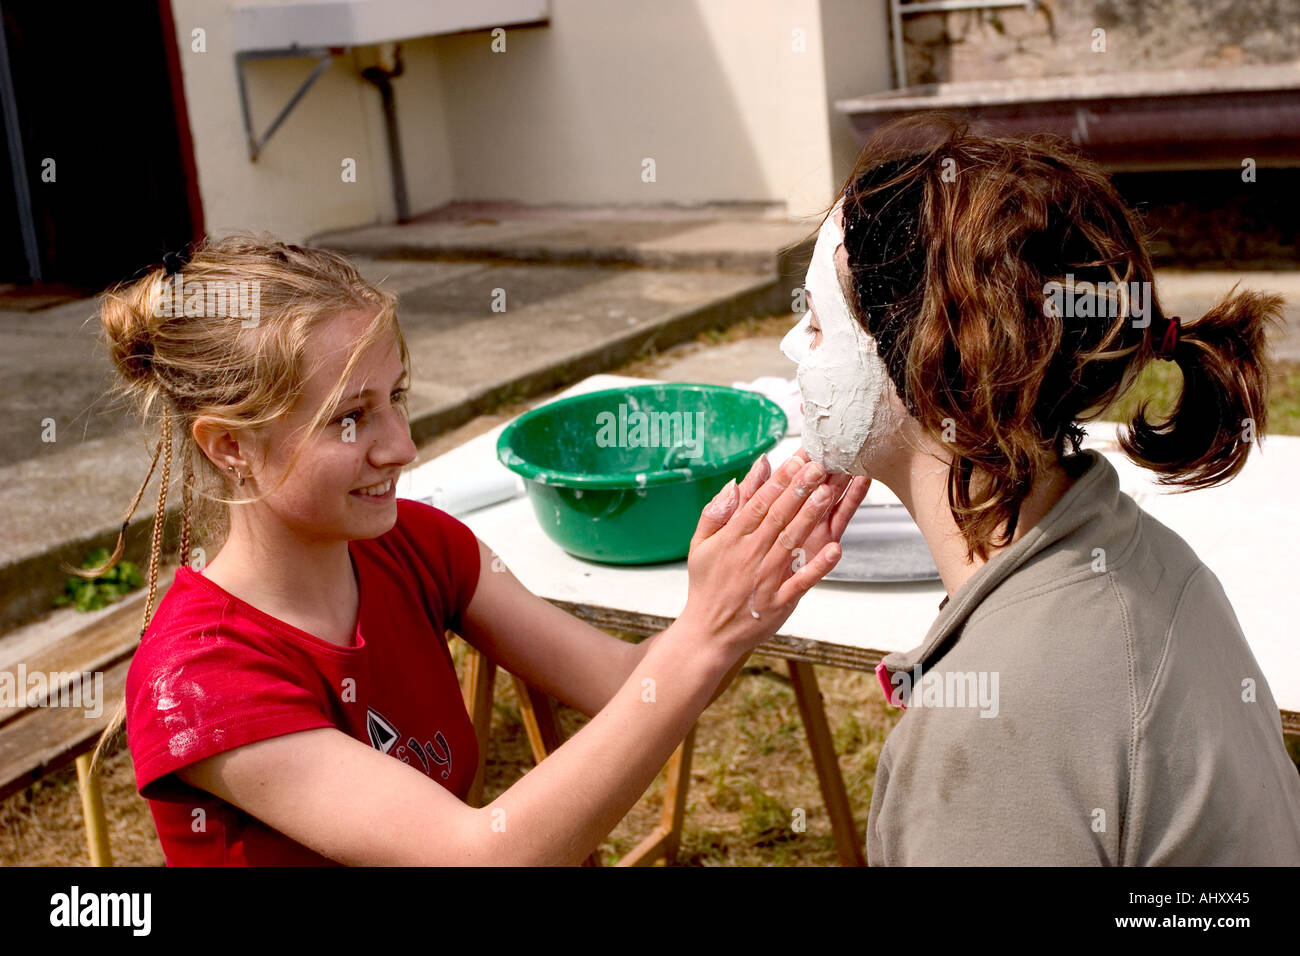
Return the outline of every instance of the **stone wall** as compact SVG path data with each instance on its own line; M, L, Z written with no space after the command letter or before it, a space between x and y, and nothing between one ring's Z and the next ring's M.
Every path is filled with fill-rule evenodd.
M1044 0L1027 9L1019 7L912 15L903 19L909 85L932 83L1150 70L1224 67L1300 62L1300 0Z

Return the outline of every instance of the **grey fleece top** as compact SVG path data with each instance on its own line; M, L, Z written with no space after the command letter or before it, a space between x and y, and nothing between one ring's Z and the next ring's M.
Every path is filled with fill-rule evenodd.
M1300 864L1300 778L1284 747L1279 710L1218 580L1183 540L1120 491L1116 470L1100 453L1088 450L1084 473L1036 527L977 571L944 606L919 648L886 656L878 673L907 708L882 749L869 814L866 850L870 865L1113 865Z

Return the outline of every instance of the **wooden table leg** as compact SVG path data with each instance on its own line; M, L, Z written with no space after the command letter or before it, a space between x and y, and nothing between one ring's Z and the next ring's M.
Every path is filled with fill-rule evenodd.
M555 701L548 695L534 687L515 675L511 675L535 762L540 763L552 752L559 747L561 742L557 721ZM601 867L600 851L594 851L581 865L591 867Z
M851 811L824 710L823 701L812 664L788 659L789 670L834 836L838 855L841 865L852 866L866 866L863 850L858 841Z
M517 676L511 675L518 700L520 704L521 714L535 762L539 763L560 745L554 701L547 694L533 687Z
M685 740L674 752L669 763L664 805L660 823L650 835L620 861L619 866L641 866L674 861L679 848L689 786L695 731L693 725ZM486 752L490 729L493 684L496 668L492 661L472 647L467 647L462 693L479 742L479 759L477 771L465 802L472 806L480 806L482 799ZM553 699L515 675L511 675L520 705L521 714L535 761L539 763L561 744ZM583 866L601 866L599 852L594 852L584 861Z
M650 834L619 860L618 867L628 867L663 865L673 862L680 847L681 835L690 783L690 769L692 761L696 728L693 724L682 743L674 752L668 764L664 804L660 822Z
M98 777L90 772L92 754L88 752L77 757L75 761L91 864L96 867L109 867L113 866L108 834L108 829Z
M492 700L496 664L472 647L467 645L462 691L467 711L471 718L478 743L478 763L474 779L467 793L466 803L475 808L481 805L483 793L486 752L490 734Z
M660 826L668 830L668 837L664 845L664 864L675 863L680 846L690 782L690 775L696 730L694 723L683 742L674 752L670 762L667 777L663 812Z

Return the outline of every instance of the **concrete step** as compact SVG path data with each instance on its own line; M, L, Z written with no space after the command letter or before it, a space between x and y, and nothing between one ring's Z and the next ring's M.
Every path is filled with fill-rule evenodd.
M749 204L682 208L656 207L589 208L566 206L538 207L504 203L454 203L400 226L384 225L327 232L312 240L352 255L412 259L503 259L524 262L604 264L666 269L723 269L769 274L783 272L792 249L815 233L817 223L795 223L767 207Z

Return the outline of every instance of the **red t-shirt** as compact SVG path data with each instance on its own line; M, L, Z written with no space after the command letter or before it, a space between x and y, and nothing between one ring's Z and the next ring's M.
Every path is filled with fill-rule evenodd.
M421 502L399 499L396 526L380 537L348 543L361 594L355 647L340 647L276 619L232 595L187 566L179 568L133 658L126 681L127 733L140 793L148 800L168 865L330 865L334 863L223 800L186 784L174 771L209 756L265 739L318 727L335 727L423 772L463 800L477 769L478 744L460 692L443 630L457 628L478 582L480 558L475 534L458 519Z

